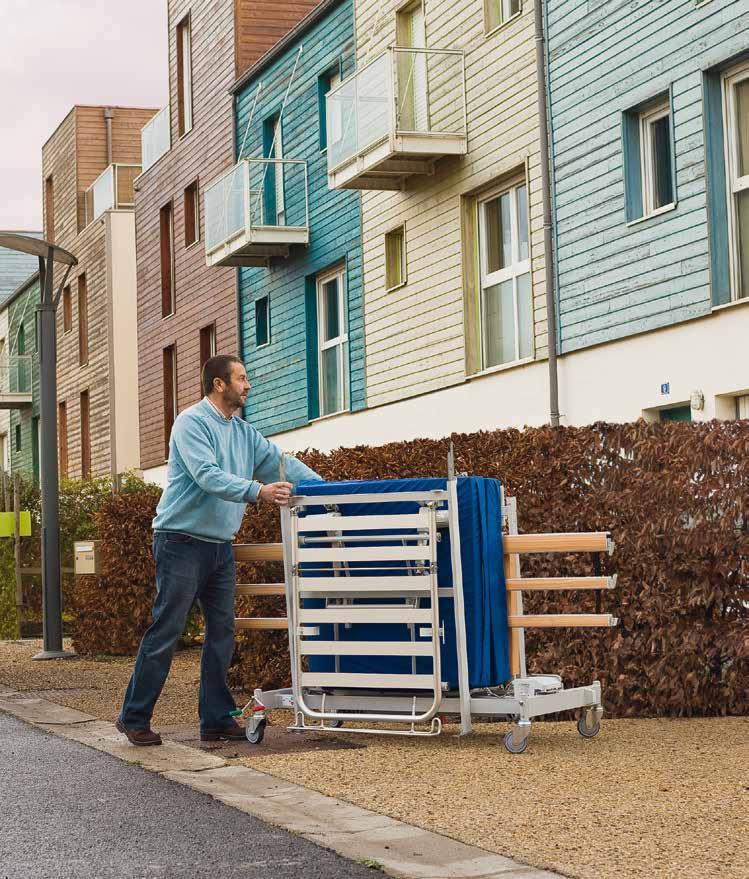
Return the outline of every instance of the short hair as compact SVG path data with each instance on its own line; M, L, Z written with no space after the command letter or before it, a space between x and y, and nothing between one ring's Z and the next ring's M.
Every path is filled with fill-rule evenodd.
M232 364L237 363L242 364L240 358L234 355L219 354L209 358L204 365L201 374L201 381L204 394L208 396L214 389L214 380L217 378L228 384L231 379Z

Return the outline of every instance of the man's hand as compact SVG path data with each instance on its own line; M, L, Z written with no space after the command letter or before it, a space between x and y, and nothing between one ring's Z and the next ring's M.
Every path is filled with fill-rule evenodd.
M259 492L258 499L264 502L274 503L280 506L286 506L288 503L293 485L287 482L278 482L269 484L263 485Z

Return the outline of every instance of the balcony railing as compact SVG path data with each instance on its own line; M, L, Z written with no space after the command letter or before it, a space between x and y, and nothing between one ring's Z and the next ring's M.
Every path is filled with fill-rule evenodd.
M303 161L284 159L243 159L206 188L204 200L206 235L206 259L208 265L231 266L263 266L272 257L287 256L291 245L309 243L307 164Z
M467 153L467 126L464 52L456 50L417 49L392 47L343 81L327 95L327 124L328 174L330 188L397 189L407 175L430 172L434 161L445 155L459 155Z
M128 209L134 207L134 198L133 181L141 172L141 165L119 164L110 164L86 191L85 196L85 217L87 225L97 218L105 211L111 209Z
M170 149L170 115L169 106L166 106L150 120L141 130L141 141L142 147L141 151L142 167L144 172L151 167L156 161Z
M2 353L0 357L0 409L24 408L32 403L33 373L33 356L24 354L9 354Z

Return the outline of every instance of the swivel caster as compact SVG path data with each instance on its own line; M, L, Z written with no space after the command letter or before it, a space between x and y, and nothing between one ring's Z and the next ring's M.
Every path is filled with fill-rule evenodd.
M584 712L577 722L577 728L580 735L586 738L594 738L600 731L600 715L602 712L595 710Z
M528 737L523 738L519 744L514 743L512 731L508 731L504 737L504 745L507 751L512 754L519 754L524 752L528 746Z
M252 744L259 744L263 741L266 724L266 720L260 720L252 729L252 725L248 725L246 728L246 736L248 741Z

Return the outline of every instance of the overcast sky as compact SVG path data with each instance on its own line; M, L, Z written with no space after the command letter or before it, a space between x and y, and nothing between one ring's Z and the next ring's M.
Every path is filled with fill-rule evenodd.
M162 107L168 101L166 0L0 0L0 229L42 229L41 147L74 104Z

